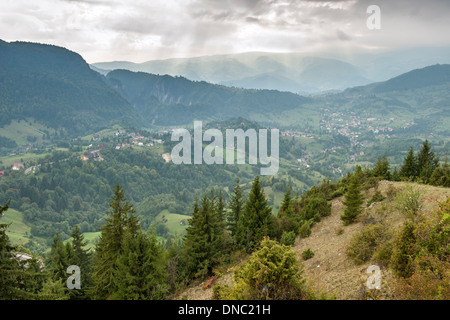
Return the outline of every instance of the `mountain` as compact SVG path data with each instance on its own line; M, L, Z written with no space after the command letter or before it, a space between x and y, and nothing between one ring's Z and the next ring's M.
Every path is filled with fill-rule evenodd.
M291 109L300 108L311 99L292 93L273 90L253 90L234 88L209 83L202 81L192 81L182 77L174 77L167 75L162 76L140 72L133 72L126 70L116 70L106 74L107 83L118 92L134 106L146 120L156 124L186 124L196 120L206 119L217 120L240 116L252 118L255 114L271 117L276 113Z
M257 52L237 54L206 56L193 58L177 59L155 60L142 63L134 63L122 61L95 63L91 66L105 70L126 69L132 71L138 71L156 74L166 74L174 76L182 76L192 80L203 81L250 89L268 89L301 93L313 93L337 89L341 90L352 86L366 84L370 82L364 75L364 71L349 63L334 59L310 56L297 53L272 53Z
M100 74L92 70L83 58L78 54L57 46L23 42L9 42L0 41L0 127L9 124L11 120L18 119L33 118L50 128L63 129L70 134L81 134L86 131L101 128L108 125L112 122L120 122L136 123L139 118L134 108L124 99L107 85Z
M356 92L369 94L382 93L386 93L398 91L421 89L434 86L450 85L450 64L443 64L445 65L435 64L437 65L427 66L427 67L410 71L385 81L371 84L370 85L352 88L345 90L348 92Z

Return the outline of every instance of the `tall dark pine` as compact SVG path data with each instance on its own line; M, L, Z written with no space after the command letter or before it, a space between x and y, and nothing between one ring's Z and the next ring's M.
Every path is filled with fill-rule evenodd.
M204 195L200 206L197 201L194 204L193 216L189 219L189 225L186 230L185 242L185 246L187 261L187 269L190 276L196 277L200 277L208 275L212 273L213 268L217 263L217 259L220 255L223 247L223 229L214 206L214 199L210 198Z
M403 164L400 170L400 177L403 178L408 179L415 178L417 175L417 160L414 154L414 150L412 146L408 153L408 154L404 160Z
M417 172L418 176L426 182L428 181L437 165L438 165L439 159L435 159L434 152L431 151L431 147L427 139L423 144L422 147L417 156Z
M72 299L87 299L87 290L92 284L92 255L89 249L85 249L86 244L87 246L87 241L84 240L84 236L80 233L80 229L78 225L76 225L73 230L71 235L72 237L71 246L72 250L71 255L69 258L69 265L76 265L80 267L81 277L81 289L77 290L71 290L70 293Z
M351 224L362 211L361 207L364 201L363 197L361 193L359 177L355 172L350 181L347 191L345 195L345 199L343 203L345 207L344 210L344 214L340 217L344 224L347 225Z
M9 239L6 232L9 225L0 223L0 300L15 300L36 299L39 287L42 282L43 273L39 269L39 263L33 259L32 260L28 260L24 263L19 262L16 255L15 247L10 244ZM1 206L0 204L0 217L4 214L8 208L8 204Z
M236 235L237 226L245 203L243 197L242 189L239 183L239 179L238 177L236 184L233 189L233 193L230 195L229 210L230 208L227 218L227 224L228 230L234 239Z
M163 299L166 294L166 285L167 273L163 261L163 254L162 247L158 244L155 234L146 235L142 231L135 235L128 234L124 242L124 251L118 261L118 265L115 278L118 289L113 298L124 300L146 300Z
M258 175L256 176L253 183L249 196L245 203L243 213L238 223L237 234L238 243L248 251L253 251L258 246L265 236L273 237L275 234L275 226L273 225L272 214L272 208L268 206L268 202L261 188Z
M134 215L135 210L132 204L125 199L124 192L118 184L114 190L114 194L109 205L111 209L106 213L110 216L106 218L106 223L101 228L101 233L96 248L95 260L93 278L94 286L91 293L95 299L109 299L118 290L115 280L115 273L117 269L118 259L123 252L123 245L125 237L129 234L135 234L140 230L139 219Z

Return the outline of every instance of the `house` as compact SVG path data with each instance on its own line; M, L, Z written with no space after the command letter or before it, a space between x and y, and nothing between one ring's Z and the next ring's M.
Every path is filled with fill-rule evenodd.
M90 151L86 152L82 155L80 157L81 160L85 161L91 159L95 159L93 160L100 158L100 157L97 151L93 151L89 152Z
M4 176L5 172L4 171L0 171L0 176Z
M24 168L24 165L21 163L14 163L13 167L12 165L12 170L17 171Z

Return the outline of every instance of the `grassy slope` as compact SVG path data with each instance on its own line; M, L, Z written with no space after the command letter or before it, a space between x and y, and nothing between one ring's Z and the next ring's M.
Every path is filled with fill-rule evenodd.
M345 249L351 238L365 226L362 221L365 215L376 209L381 203L376 204L371 208L365 209L363 215L359 217L357 222L343 228L341 217L344 207L342 203L344 196L331 201L332 205L332 214L313 226L311 236L303 239L298 238L293 248L302 264L304 271L303 275L307 280L309 284L317 289L336 294L336 298L340 300L346 300L361 299L363 290L368 276L366 272L367 268L374 263L370 262L360 265L356 265L345 255ZM450 189L416 184L412 186L419 188L423 194L422 199L422 212L428 213L438 208L439 203L450 197ZM212 287L203 290L203 283L188 289L180 294L178 298L185 298L189 300L212 299ZM398 229L406 218L394 209L395 198L390 203L387 199L383 201L392 212L388 217L389 225ZM389 270L381 266L381 284L383 296L388 299L391 293L388 284L393 277ZM384 196L390 185L399 189L404 187L409 183L381 181L378 188ZM315 254L313 258L303 262L301 255L309 247ZM217 283L230 283L233 275L229 272L218 279ZM370 199L375 189L370 189L365 194L366 199ZM343 233L337 233L342 228Z

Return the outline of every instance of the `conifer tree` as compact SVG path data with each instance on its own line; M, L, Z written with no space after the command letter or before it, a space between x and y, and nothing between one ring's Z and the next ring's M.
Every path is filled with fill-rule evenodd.
M59 234L56 234L53 239L50 254L49 261L49 265L50 271L52 275L53 280L58 281L65 281L67 278L67 274L66 272L69 265L68 252L67 248L64 244Z
M163 254L162 247L158 244L155 234L146 235L142 231L134 235L129 233L125 238L123 252L118 261L117 269L115 271L115 279L117 286L117 290L112 297L123 300L146 300L163 299L166 294L166 287L164 284L167 278L167 274L163 262Z
M417 177L417 160L414 154L414 150L412 146L409 151L407 156L405 158L402 166L400 170L400 175L402 178L409 179Z
M390 171L389 162L386 155L383 157L379 157L372 171L373 176L377 177L384 180L389 180L391 177Z
M242 190L241 186L239 184L239 178L238 178L234 187L233 192L230 196L229 208L230 210L227 219L227 226L231 236L235 239L238 222L240 219L242 211L244 206L244 202Z
M288 214L288 211L292 201L291 190L290 186L289 185L285 193L278 213L278 217L285 216L289 215Z
M135 210L132 204L124 198L124 191L118 184L114 190L114 194L109 205L111 209L107 212L109 216L106 219L106 223L101 228L101 233L96 248L95 260L93 276L94 286L91 292L92 296L96 299L106 299L111 298L113 294L118 290L114 279L118 263L118 259L123 252L123 246L125 237L129 234L135 234L140 230L139 219L134 216Z
M435 158L434 152L431 151L431 147L428 141L429 140L425 140L420 151L417 156L417 175L421 178L427 183L432 174L434 170L437 166L439 162L439 159Z
M256 176L253 183L248 199L246 200L242 216L239 221L237 235L238 243L248 251L253 251L261 242L265 236L273 237L275 234L275 226L272 219L272 208L268 206L268 201L265 197L260 185L259 176Z
M187 262L187 272L194 277L201 277L211 274L213 268L217 263L217 259L220 255L223 244L223 227L219 220L216 209L214 205L214 199L212 195L210 199L204 195L200 206L196 200L194 204L194 208L192 216L189 220L189 225L186 230L185 243Z
M343 203L345 207L343 216L341 214L341 219L345 225L351 224L362 211L361 206L363 203L363 198L361 193L359 177L356 172L350 180L349 185L347 191L345 195L345 199Z
M69 264L79 266L81 274L81 289L77 290L71 290L70 295L72 299L87 299L87 289L92 286L92 255L89 251L91 250L83 248L87 245L87 241L84 240L84 236L80 233L80 229L78 225L76 225L73 230L71 234L72 238L71 245L72 252L69 258Z
M37 299L43 278L45 274L41 272L39 263L35 258L21 262L17 257L16 247L12 246L6 233L9 225L0 223L0 300L20 300ZM5 205L0 207L0 217L8 210L9 202Z

